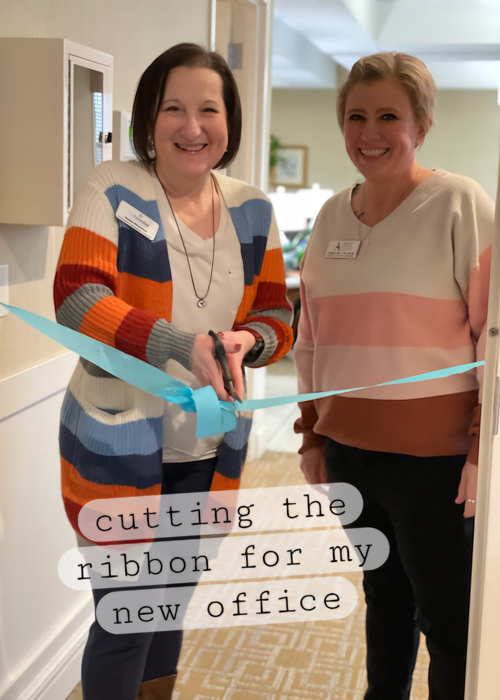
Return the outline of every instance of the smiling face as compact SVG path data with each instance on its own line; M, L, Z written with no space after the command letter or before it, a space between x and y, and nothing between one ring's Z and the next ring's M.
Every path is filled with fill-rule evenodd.
M222 81L217 72L206 68L179 66L170 71L154 128L154 140L157 157L156 162L159 169L167 171L172 175L191 179L204 178L222 157L228 145L228 133L226 111L222 90Z
M410 100L404 88L393 78L387 78L371 83L356 83L347 96L344 125L344 134L347 151L352 161L367 180L380 181L397 180L410 174L416 165L415 158L415 148L423 142L425 131L415 120Z

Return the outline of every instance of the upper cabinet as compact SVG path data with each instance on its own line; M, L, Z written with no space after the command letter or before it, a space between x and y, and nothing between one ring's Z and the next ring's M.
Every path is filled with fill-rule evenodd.
M113 56L61 39L34 39L0 38L0 223L64 226L74 199L94 167L102 161L112 158L112 94Z

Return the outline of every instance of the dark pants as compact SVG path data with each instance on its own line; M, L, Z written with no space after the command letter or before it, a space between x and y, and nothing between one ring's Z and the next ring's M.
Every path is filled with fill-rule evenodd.
M390 553L387 561L378 569L364 572L364 587L367 605L366 622L368 687L364 700L409 700L411 691L411 681L417 653L420 629L425 635L431 660L429 672L429 700L463 700L464 692L472 549L473 521L463 519L463 506L454 505L462 469L467 456L420 457L363 450L343 445L328 438L326 445L326 466L329 482L349 482L361 492L364 503L362 514L350 527L373 527L384 533L390 543Z
M141 682L176 673L182 642L182 630L163 632L115 635L106 631L95 621L91 626L82 664L82 687L84 700L136 700ZM184 463L170 463L163 466L162 494L170 494L209 491L218 458L206 460ZM93 593L95 605L112 590L108 589L94 589Z

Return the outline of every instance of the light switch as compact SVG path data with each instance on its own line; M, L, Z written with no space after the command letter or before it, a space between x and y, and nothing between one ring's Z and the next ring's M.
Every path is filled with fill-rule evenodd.
M2 265L0 268L0 302L7 304L9 304L9 298L8 275L8 265ZM0 317L6 316L9 313L4 307L0 306Z

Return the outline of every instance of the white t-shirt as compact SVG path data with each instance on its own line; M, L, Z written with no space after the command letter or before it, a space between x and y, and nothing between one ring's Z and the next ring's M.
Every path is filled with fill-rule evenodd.
M215 236L215 252L213 274L209 292L205 299L208 305L203 308L197 306L198 299L195 295L184 248L167 199L160 182L155 177L155 185L159 209L167 242L173 285L172 324L186 332L207 334L210 329L216 332L231 330L241 302L244 290L244 275L240 244L227 207L221 197L220 223ZM196 424L196 414L183 411L177 404L165 402L164 427L163 462L185 462L212 458L225 434L199 439L195 438ZM204 297L209 283L213 251L213 238L205 240L187 227L177 215L177 220L183 237L198 295ZM174 360L168 360L164 371L195 389L201 386L196 377Z

